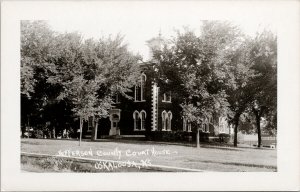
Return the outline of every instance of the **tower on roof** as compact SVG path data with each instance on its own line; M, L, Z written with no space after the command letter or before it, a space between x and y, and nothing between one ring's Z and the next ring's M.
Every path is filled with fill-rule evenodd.
M150 60L151 60L155 59L152 57L154 57L153 53L154 55L154 51L161 50L162 50L164 42L164 38L163 40L161 33L161 30L159 30L159 32L158 36L150 39L151 40L146 41L150 51L149 53L150 55Z

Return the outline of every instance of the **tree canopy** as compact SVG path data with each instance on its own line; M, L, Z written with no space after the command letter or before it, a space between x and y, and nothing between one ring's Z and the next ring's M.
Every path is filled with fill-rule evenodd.
M226 116L230 124L234 125L235 131L234 144L237 145L237 133L241 115L255 103L258 105L263 102L272 102L273 104L268 106L274 106L274 88L276 88L276 58L276 42L271 34L264 33L253 39L243 34L238 27L229 22L213 21L203 21L201 28L201 34L197 37L194 32L186 28L183 33L178 31L176 36L172 39L163 41L164 45L162 49L152 50L154 53L154 60L157 61L157 78L163 83L163 90L167 90L171 88L174 92L174 96L181 100L182 113L189 121L198 124L211 117L215 114L222 116Z
M91 39L83 40L82 36L78 33L66 33L62 34L53 32L45 22L41 21L29 22L31 21L21 21L21 95L24 104L27 100L36 103L40 103L38 111L39 116L44 115L47 107L63 103L71 109L73 116L77 116L84 120L91 116L98 118L106 117L110 108L113 103L111 97L116 94L121 94L130 99L128 93L130 89L136 82L140 73L138 63L141 58L139 55L135 55L128 51L127 45L123 43L123 39L121 35L114 37L103 37L97 40Z

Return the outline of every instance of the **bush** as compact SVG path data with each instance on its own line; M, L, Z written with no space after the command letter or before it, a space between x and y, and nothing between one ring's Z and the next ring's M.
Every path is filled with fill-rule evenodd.
M230 135L225 133L221 133L220 135L219 133L219 141L221 142L228 143L230 140Z
M44 134L43 130L37 129L38 130L33 130L32 135L33 138L40 138L38 139L44 138Z
M147 139L149 140L158 141L178 141L182 140L183 136L180 132L175 132L159 131L154 131L156 132L151 132L147 135Z
M207 132L200 132L200 142L209 142L209 133Z

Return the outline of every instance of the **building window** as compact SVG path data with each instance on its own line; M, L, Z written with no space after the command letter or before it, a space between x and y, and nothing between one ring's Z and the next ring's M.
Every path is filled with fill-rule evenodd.
M162 102L171 102L171 92L167 92L163 94L163 98Z
M134 130L139 130L139 124L140 118L139 117L139 113L140 112L136 111L133 113L134 125Z
M191 122L190 122L185 118L183 118L183 131L191 132Z
M141 76L141 101L144 101L145 99L145 90L146 76L147 75L143 74Z
M139 84L135 86L135 101L145 101L145 89L146 75L144 74L142 74L138 83Z
M171 131L171 126L172 114L170 110L168 113L165 111L163 111L162 114L162 130L166 130Z
M202 128L203 132L209 132L209 123L207 119L205 119L205 120L202 126L203 126L203 130Z
M94 116L93 118L92 116L88 118L88 131L91 131L93 126L94 126Z
M145 125L146 113L143 109L140 114L141 122L141 130L145 130Z
M112 99L115 104L119 104L120 102L119 98L119 94L116 93L116 94L112 96Z
M171 131L171 123L172 117L172 113L170 110L168 113L168 120L167 118L168 125L167 123L168 127L167 125L167 130Z
M133 114L134 124L134 130L137 131L141 130L145 130L146 113L143 109L140 113L137 111L136 110Z
M188 121L188 132L191 132L191 122Z
M225 133L226 123L226 122L225 118L221 117L219 119L219 132L221 133Z
M204 124L203 127L203 131L206 132L207 132L207 124Z
M166 121L167 115L166 111L163 111L162 114L162 130L166 130Z

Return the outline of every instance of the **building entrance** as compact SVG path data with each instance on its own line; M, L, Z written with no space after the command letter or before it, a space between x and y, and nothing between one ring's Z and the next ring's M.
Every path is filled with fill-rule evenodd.
M120 129L118 125L118 124L120 120L121 110L119 109L112 109L108 112L110 113L110 117L111 127L109 133L109 135L120 135Z

